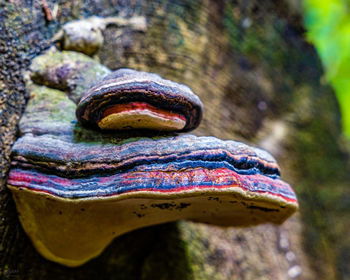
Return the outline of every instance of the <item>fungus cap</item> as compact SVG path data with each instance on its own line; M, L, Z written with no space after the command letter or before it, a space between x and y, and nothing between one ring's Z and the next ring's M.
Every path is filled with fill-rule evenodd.
M249 226L268 222L280 224L298 209L295 194L289 185L280 179L277 163L268 153L235 141L223 141L213 137L198 137L190 135L155 139L147 138L136 139L119 144L99 144L73 143L48 135L35 136L27 134L16 142L13 148L13 166L9 175L8 185L13 193L23 226L37 248L46 258L68 266L80 265L101 253L104 248L117 236L138 228L183 219L225 226Z
M89 127L98 127L102 129L115 129L119 130L128 129L146 129L168 131L189 131L195 129L201 121L203 105L197 95L195 95L189 87L172 81L161 78L159 75L130 69L120 69L107 76L88 90L81 99L77 107L76 116L79 122L83 125Z

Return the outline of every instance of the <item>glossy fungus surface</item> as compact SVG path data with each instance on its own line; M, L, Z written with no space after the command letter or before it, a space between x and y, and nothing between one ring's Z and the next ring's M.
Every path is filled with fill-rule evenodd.
M139 139L118 144L98 144L72 143L47 135L36 136L26 135L17 141L14 147L13 167L10 173L8 183L14 194L21 216L22 222L36 244L37 248L48 258L72 266L80 264L100 253L114 237L134 229L150 225L181 219L185 219L219 225L230 226L248 226L268 222L280 224L297 209L297 201L294 193L289 185L280 180L277 163L265 152L234 141L222 141L213 137L182 136L156 139Z

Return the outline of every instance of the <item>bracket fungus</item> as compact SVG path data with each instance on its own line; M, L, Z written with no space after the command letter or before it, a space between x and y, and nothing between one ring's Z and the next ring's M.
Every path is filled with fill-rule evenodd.
M96 256L117 236L129 231L146 226L183 219L225 226L248 226L268 222L280 224L296 210L297 206L296 196L289 185L280 180L278 166L272 157L264 151L233 141L223 141L213 137L199 137L188 135L155 139L143 138L116 144L97 144L75 143L48 134L37 136L27 134L18 140L13 147L13 167L10 173L8 183L16 202L22 224L38 250L48 259L70 266L77 266Z
M98 126L102 129L148 129L166 131L189 131L195 129L200 123L202 116L202 104L198 96L194 94L190 88L184 85L168 80L161 78L159 75L130 69L119 69L105 77L83 95L77 107L76 116L81 124L88 127L94 127Z
M106 129L130 127L163 130L188 131L198 126L202 115L202 105L198 97L187 87L162 78L158 75L123 68L108 75L85 93L77 107L74 102L80 98L82 83L91 80L89 75L77 76L79 71L69 72L75 74L64 76L64 83L75 85L61 90L51 81L46 83L39 79L41 86L28 81L27 89L31 97L19 125L21 137L14 143L8 185L13 195L21 223L38 251L48 259L67 266L79 266L99 255L115 237L138 228L183 219L225 226L249 226L267 222L281 224L298 209L297 197L291 187L280 179L278 165L272 156L263 150L233 141L225 141L212 137L199 137L191 135L172 136L151 132L151 138L142 134L135 138L129 130L124 137L122 132L100 132L82 127L75 121L74 114L84 126L99 126ZM55 81L55 76L46 73L58 73L50 67L44 67L40 77ZM57 56L46 55L48 60ZM56 65L43 61L43 65ZM99 73L110 72L102 69ZM136 131L140 134L146 131Z

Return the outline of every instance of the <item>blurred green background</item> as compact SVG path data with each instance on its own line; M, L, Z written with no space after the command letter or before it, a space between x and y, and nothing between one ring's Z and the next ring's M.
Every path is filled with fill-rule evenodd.
M325 73L321 80L321 84L330 84L334 90L340 107L343 130L347 140L340 144L343 148L344 152L348 154L350 144L350 40L350 0L303 0L304 16L304 21L307 32L307 38L315 47L321 59ZM336 179L329 184L324 183L322 188L317 188L318 201L320 204L317 222L318 226L308 228L309 242L315 236L316 228L323 229L323 237L319 237L317 242L313 244L315 248L322 243L329 262L337 262L337 268L338 272L326 279L332 279L336 274L338 279L348 279L349 271L349 231L348 227L349 213L349 187L348 183L349 169L349 159L346 155L341 164L330 172L328 176L332 177L343 178L339 180ZM329 162L328 167L332 166L334 162L331 158L327 158ZM332 252L331 246L337 249ZM343 172L343 175L337 176ZM321 252L316 249L315 252Z
M326 72L325 80L331 83L336 93L342 114L343 129L348 138L350 138L350 110L348 109L350 106L350 20L350 0L304 0L305 22L307 30L308 38L315 46L320 56Z

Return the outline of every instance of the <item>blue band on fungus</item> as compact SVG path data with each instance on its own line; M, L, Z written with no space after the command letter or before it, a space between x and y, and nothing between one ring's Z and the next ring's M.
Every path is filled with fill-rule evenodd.
M279 169L277 163L267 153L239 142L231 141L223 141L214 137L198 137L191 135L186 135L156 139L141 139L120 145L92 145L73 143L45 136L34 136L27 134L16 142L13 148L13 158L16 164L39 168L62 176L73 177L85 176L92 173L97 174L101 173L105 174L113 172L128 170L138 166L157 163L162 164L182 162L188 160L193 163L195 167L200 167L200 162L213 165L217 162L224 162L232 166L238 172L249 174L259 172L263 175L275 178L279 177Z
M66 178L55 175L42 173L35 170L16 169L12 169L10 174L9 183L13 186L24 187L34 191L43 191L64 198L96 198L102 196L112 196L132 191L151 190L155 192L194 189L198 187L218 188L231 186L237 184L237 178L231 175L236 173L241 181L240 186L246 190L253 193L264 192L284 198L289 201L296 201L296 197L289 185L283 182L278 178L274 178L266 177L259 172L238 172L231 167L221 162L217 163L199 162L195 163L191 162L187 162L183 164L153 165L117 173L107 176L100 175L81 178ZM218 182L217 170L226 170L231 176ZM198 180L192 175L203 172L203 176ZM209 171L212 172L211 176L206 176ZM188 166L196 166L195 168ZM172 172L172 176L168 175ZM178 168L182 169L173 170Z

